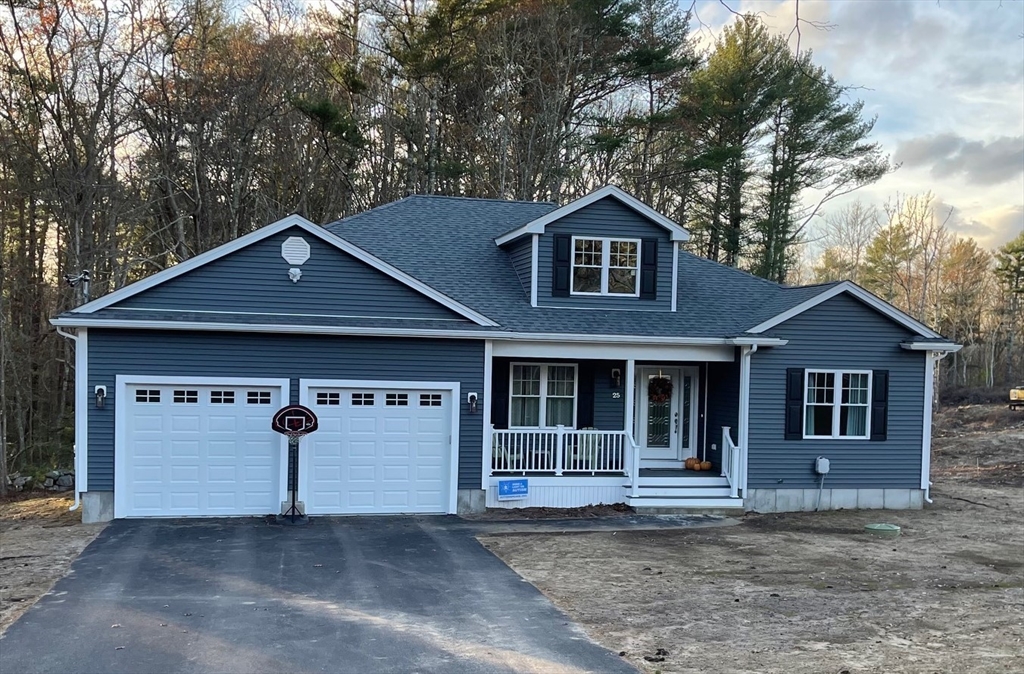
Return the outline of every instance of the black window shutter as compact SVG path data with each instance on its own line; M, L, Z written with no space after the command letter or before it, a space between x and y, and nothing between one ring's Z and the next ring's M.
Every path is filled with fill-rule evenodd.
M507 429L509 425L510 361L506 359L495 359L493 364L491 400L491 423L498 429Z
M647 239L642 241L641 247L640 282L640 298L654 300L657 296L657 279L658 239Z
M583 361L578 364L578 377L577 422L577 428L589 428L594 426L595 375L595 365L593 361Z
M555 235L553 242L553 263L552 286L552 296L559 297L567 297L570 293L571 255L571 237L567 235Z
M786 373L787 377L786 396L785 440L801 440L803 436L803 409L804 387L804 368L788 368Z
M884 441L887 437L888 386L889 370L874 370L872 380L871 418L870 441Z

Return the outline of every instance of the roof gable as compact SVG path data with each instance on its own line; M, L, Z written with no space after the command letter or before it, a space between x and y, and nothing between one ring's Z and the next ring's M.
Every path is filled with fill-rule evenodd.
M850 281L844 281L836 284L825 286L821 292L771 317L748 329L749 333L760 334L840 294L848 294L879 313L914 333L929 338L942 338L941 335L919 321ZM791 290L801 290L799 287Z
M232 260L203 271L207 266L254 246L272 258L276 249L276 263L282 265L282 276L273 283L282 298L287 298L287 286L301 286L303 282L293 283L288 277L288 270L293 267L303 270L306 264L292 265L282 258L280 245L288 237L281 235L287 231L292 236L302 236L315 243L322 256L327 249L335 256L345 254L342 259L348 270L365 280L371 280L367 273L377 275L372 280L386 284L393 298L400 294L409 310L411 297L428 301L407 317L424 318L467 318L479 325L495 326L494 322L336 235L298 215L293 215L176 265L73 310L73 314L91 314L107 307L152 308L147 303L161 304L163 309L176 305L174 286L165 289L155 289L194 272L197 279L182 282L183 290L193 291L202 287L202 282L218 279L222 285L232 272L241 273L247 267L233 268ZM196 311L196 294L191 291L181 304L187 310ZM261 307L274 303L271 295L249 294ZM324 269L314 263L310 268L321 272L319 281L336 286L338 279L328 279ZM244 286L247 278L240 278L233 285ZM430 300L443 309L429 308ZM351 286L344 289L336 288L338 292L351 292ZM285 299L282 304L286 310L290 303ZM308 294L304 289L312 285L307 282L302 293ZM263 267L263 278L269 277ZM269 238L274 240L261 247ZM307 313L302 310L288 313ZM308 306L308 296L303 306ZM366 306L376 306L372 301Z
M615 186L608 185L572 202L554 210L497 237L495 243L501 246L529 234L542 234L547 226L589 205L606 198L614 199L643 217L668 231L671 240L676 242L689 240L690 236L687 230L644 203Z

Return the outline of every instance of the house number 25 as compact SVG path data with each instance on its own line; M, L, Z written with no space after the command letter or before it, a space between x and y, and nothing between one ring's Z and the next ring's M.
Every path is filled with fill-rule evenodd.
M621 393L619 392L612 392L612 399L617 399L621 398Z

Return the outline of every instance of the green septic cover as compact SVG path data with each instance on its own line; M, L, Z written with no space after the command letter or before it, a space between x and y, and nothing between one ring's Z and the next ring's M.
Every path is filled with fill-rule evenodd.
M883 523L878 523L874 524L869 524L864 527L870 533L878 535L892 537L899 536L901 530L899 526L893 524Z

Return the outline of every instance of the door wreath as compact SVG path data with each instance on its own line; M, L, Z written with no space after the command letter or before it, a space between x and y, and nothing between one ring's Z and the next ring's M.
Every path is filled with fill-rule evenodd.
M673 385L671 379L664 377L655 377L649 380L648 393L649 401L656 403L664 403L671 400L673 389Z

